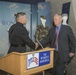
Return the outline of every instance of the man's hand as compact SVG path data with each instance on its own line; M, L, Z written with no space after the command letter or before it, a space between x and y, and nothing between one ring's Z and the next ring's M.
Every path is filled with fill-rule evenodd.
M39 45L37 44L39 43L35 43L35 51L37 49Z
M69 53L69 56L72 57L76 54L73 53Z

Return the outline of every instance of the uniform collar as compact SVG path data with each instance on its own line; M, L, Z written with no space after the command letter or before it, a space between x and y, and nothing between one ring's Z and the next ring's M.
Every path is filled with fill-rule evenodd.
M23 26L23 24L19 22L16 22L17 25L19 25Z

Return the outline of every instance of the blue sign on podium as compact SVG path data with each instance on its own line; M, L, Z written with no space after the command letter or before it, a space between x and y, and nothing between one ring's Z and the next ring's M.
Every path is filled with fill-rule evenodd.
M50 51L46 51L44 52L40 52L39 55L39 66L45 65L50 63Z

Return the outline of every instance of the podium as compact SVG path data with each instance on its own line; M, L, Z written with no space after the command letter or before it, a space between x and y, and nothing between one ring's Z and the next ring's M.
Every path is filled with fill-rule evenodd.
M54 48L44 48L44 50L40 50L42 49L35 51L23 53L12 52L12 53L5 55L7 56L0 57L0 70L7 71L5 72L11 73L8 75L12 74L13 75L33 75L34 74L35 75L35 73L43 71L50 68L53 68L53 61L54 55L53 57L54 53Z

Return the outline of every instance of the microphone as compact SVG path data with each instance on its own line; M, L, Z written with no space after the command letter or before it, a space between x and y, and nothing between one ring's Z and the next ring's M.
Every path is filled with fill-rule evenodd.
M37 42L44 51L44 49L42 45L36 37L34 34L34 36Z

